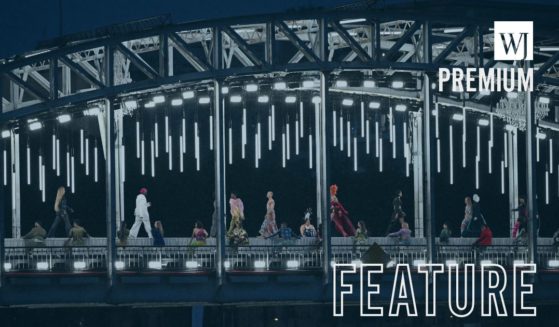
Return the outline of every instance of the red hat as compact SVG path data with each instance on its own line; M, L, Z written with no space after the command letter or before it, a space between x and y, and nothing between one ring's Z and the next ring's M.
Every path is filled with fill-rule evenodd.
M148 192L147 188L144 187L140 189L139 192L139 193L144 194L146 194Z

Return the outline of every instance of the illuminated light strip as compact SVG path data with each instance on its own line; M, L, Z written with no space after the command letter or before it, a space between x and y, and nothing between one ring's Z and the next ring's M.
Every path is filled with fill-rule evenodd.
M501 194L505 194L505 164L504 160L501 160Z
M536 135L536 161L539 162L540 162L540 137L539 139Z
M83 164L84 162L84 130L82 129L80 129L80 164Z
M73 152L71 155L71 192L74 193L75 193L75 157Z
M388 115L389 123L389 140L392 144L393 140L393 131L392 127L394 118L393 114L393 110L391 106L389 108L389 117Z
M52 169L55 170L56 170L56 137L54 133L52 135Z
M169 151L169 119L167 113L164 118L165 130L165 150L167 154Z
M183 115L181 123L182 141L182 154L186 154L186 149L187 141L186 143L187 138L186 127L186 119ZM156 145L156 155L157 153L157 143Z
M504 135L504 167L507 168L508 168L508 134L505 130Z
M271 128L272 122L271 115L268 115L268 150L272 150L272 126Z
M284 131L282 134L282 167L285 168L286 166L286 136Z
M392 143L392 155L393 159L396 159L397 155L396 144L397 144L396 127L395 125L391 125L393 138Z
M466 125L466 110L464 106L462 109L462 114L463 118L462 123L463 127L462 140L462 165L464 169L466 166L466 146L467 142Z
M275 141L276 136L275 121L275 105L272 105L271 108L272 114L271 112L272 128L272 141Z
M155 177L155 144L154 139L151 139L150 142L150 158L151 176L152 178Z
M8 171L7 162L7 152L4 148L3 153L3 185L6 186L7 184L7 169Z
M259 144L258 139L258 135L257 131L254 135L255 152L254 150L255 156L254 155L255 161L255 168L257 168L259 167L258 154L258 148Z
M156 119L154 129L154 145L155 157L158 158L159 156L159 135L158 126L158 122ZM184 125L184 117L183 119L183 127Z
M229 136L228 140L229 158L229 163L230 165L233 163L233 159L232 142L232 128L230 125L228 132L228 136Z
M200 171L200 140L199 133L198 124L199 123L195 122L195 145L196 163L197 171Z
M122 142L120 154L121 156L120 161L121 159L121 181L124 182L125 182L125 165L126 167L125 160L125 146Z
M365 124L364 103L362 100L360 104L361 118L361 136L362 138L365 137Z
M549 141L549 173L552 174L553 174L553 139L550 138Z
M435 129L436 135L435 135L438 140L439 136L439 104L437 101L435 104Z
M546 170L545 175L545 203L548 204L549 204L549 171Z
M138 120L136 122L136 157L139 158L140 158L140 153L141 151L140 146L141 148L140 141L141 143L140 136L140 124Z
M403 154L406 159L407 159L407 149L408 145L407 138L407 122L405 122L402 124L403 132L403 150Z
M258 143L258 158L261 159L262 150L261 149L262 145L261 144L261 137L262 139L261 130L261 125L260 120L257 125Z
M212 152L214 147L213 142L213 115L210 115L209 118L209 136L210 150L212 150Z
M89 176L89 137L86 137L85 142L85 170L86 176Z
M313 161L312 146L313 138L312 134L309 133L308 137L309 149L309 169L313 169Z
M357 171L358 169L358 163L357 146L357 139L354 135L353 140L353 147L354 157L353 155L354 163L353 161L354 167L354 171Z
M60 176L60 166L61 168L60 161L60 140L57 136L56 143L56 175L59 176Z
M173 169L173 159L172 142L171 135L169 135L168 140L168 167L169 171L172 171Z
M379 140L379 172L382 172L383 170L383 142L382 138L380 139Z
M340 113L339 121L340 133L340 151L343 151L344 149L344 130L343 115L344 114Z
M337 145L337 113L335 110L332 112L333 116L333 146L336 147Z
M375 121L375 144L376 156L378 159L379 155L379 122L377 121Z
M38 159L38 167L39 185L39 191L42 191L43 189L42 166L42 156L43 155L39 154ZM13 173L12 174L13 176Z
M141 142L141 162L141 174L144 175L145 175L145 141L142 137Z
M179 167L181 174L184 170L184 165L183 148L183 138L181 134L179 137Z
M289 120L286 124L286 159L289 160L290 160L290 127Z
M349 117L346 123L347 128L346 129L347 150L347 156L348 158L351 157L351 123Z
M68 149L67 147L66 154L66 183L67 187L69 187L71 186L70 175L70 154Z
M98 155L97 146L97 142L95 142L94 149L94 181L97 182L98 182Z
M304 120L303 107L303 103L304 102L300 101L299 113L300 121L300 137L303 138L304 136Z
M437 172L440 173L441 171L441 146L440 139L437 139L436 145L437 147Z
M295 122L295 154L298 155L299 155L299 135L300 133L299 122L297 119Z
M42 162L41 167L42 183L43 187L42 192L42 201L43 203L46 202L46 184L45 171L45 167L44 162Z
M368 118L366 121L366 154L370 154L370 122Z
M492 174L492 149L494 145L494 134L493 119L493 115L490 115L490 138L488 146L488 170L489 174Z
M453 125L450 125L449 128L449 145L450 149L449 153L450 175L450 185L453 185L454 181L454 174L453 155Z
M246 113L246 108L243 108L242 127L241 133L242 135L242 159L245 159L245 146L247 142L247 137L246 132L247 134L246 126L247 122Z
M27 185L30 185L31 183L31 153L30 148L28 143L26 149L27 161L26 159L27 165Z

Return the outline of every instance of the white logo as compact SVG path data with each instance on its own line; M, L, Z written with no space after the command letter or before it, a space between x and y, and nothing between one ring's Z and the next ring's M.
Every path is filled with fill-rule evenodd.
M533 21L494 21L494 58L496 61L533 60Z

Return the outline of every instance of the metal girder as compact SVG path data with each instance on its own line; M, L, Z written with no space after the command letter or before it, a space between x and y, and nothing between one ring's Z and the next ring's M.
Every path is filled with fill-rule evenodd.
M369 55L360 45L354 38L350 36L348 32L336 21L331 21L330 23L331 27L335 30L351 49L359 58L361 61L366 62L371 61L371 57Z
M210 66L205 62L192 53L188 48L187 44L178 34L174 33L169 33L168 36L172 42L174 47L197 71L206 71L210 70Z
M158 72L152 67L142 58L137 54L132 51L122 44L120 43L116 45L116 49L120 52L126 57L139 69L147 76L150 78L155 78L159 77Z
M437 64L441 63L455 48L457 46L467 37L471 35L475 29L475 27L473 26L467 26L461 33L457 35L457 37L453 39L445 49L434 59L434 63Z
M105 86L81 66L65 56L62 56L58 58L62 63L68 67L75 73L83 79L90 83L91 84L99 88L101 88Z
M264 64L262 60L251 50L249 44L234 30L228 26L223 26L221 31L228 35L228 36L238 47L250 60L254 65L259 66L263 66Z
M12 72L7 72L6 75L9 79L18 85L27 92L33 96L41 100L46 101L47 97L46 96L42 94L42 92L37 89Z
M400 49L407 41L421 26L421 22L417 21L413 23L388 51L385 56L385 61L389 61Z
M556 52L553 56L548 59L543 65L539 67L537 71L535 71L534 75L534 79L536 82L542 79L543 75L554 65L559 61L559 52Z
M297 49L304 54L307 59L312 62L319 62L321 61L316 55L313 50L308 47L303 42L283 21L278 21L280 22L276 22L276 25L280 30Z

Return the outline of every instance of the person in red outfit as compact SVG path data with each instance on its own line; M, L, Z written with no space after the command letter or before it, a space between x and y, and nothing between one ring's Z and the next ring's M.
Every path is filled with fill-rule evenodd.
M344 237L353 236L355 235L355 228L348 216L348 212L339 201L337 197L337 192L338 188L335 184L330 186L331 204L331 218L332 222L334 222L336 230Z
M492 245L492 237L493 237L491 229L485 224L482 225L480 236L474 243L473 246L477 246L484 247Z

